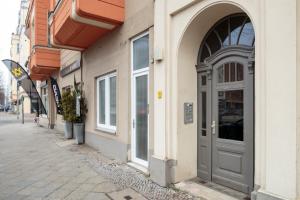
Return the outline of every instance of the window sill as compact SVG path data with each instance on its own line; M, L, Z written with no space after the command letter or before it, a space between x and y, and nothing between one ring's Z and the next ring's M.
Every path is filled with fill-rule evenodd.
M99 131L113 135L116 135L116 130L102 127L98 127L97 126L96 131Z

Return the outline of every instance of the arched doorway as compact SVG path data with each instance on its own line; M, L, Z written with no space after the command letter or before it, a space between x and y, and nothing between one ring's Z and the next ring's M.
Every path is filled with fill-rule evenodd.
M197 70L198 90L198 154L197 173L200 178L220 184L249 194L253 189L254 165L254 61L254 44L255 36L252 24L248 16L242 13L228 16L222 19L214 25L205 37L200 47L198 58Z

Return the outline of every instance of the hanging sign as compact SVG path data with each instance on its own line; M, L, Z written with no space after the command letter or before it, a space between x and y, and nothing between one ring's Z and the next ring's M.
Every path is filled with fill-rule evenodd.
M56 104L57 109L57 113L60 114L62 114L61 100L61 96L60 92L59 87L56 80L54 78L50 77L51 83L51 85L52 89Z

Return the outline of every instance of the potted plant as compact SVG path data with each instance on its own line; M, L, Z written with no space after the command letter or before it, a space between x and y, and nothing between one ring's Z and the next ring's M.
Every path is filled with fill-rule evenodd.
M72 122L74 121L75 117L75 108L74 110L75 105L73 93L70 91L66 91L62 93L62 105L63 113L62 113L65 124L64 131L66 140L67 139L72 139L73 133L73 127Z
M84 143L85 129L85 121L87 112L88 112L86 100L82 91L75 88L75 90L73 93L73 94L75 101L75 108L76 116L74 120L73 127L74 135L76 136L76 140L77 144L82 144Z

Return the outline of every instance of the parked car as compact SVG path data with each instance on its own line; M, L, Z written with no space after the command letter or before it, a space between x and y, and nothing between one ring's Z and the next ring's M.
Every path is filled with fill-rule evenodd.
M0 112L3 112L4 110L4 106L2 105L0 105Z

